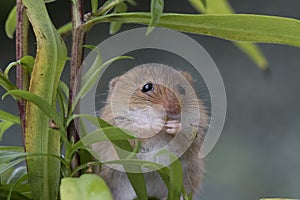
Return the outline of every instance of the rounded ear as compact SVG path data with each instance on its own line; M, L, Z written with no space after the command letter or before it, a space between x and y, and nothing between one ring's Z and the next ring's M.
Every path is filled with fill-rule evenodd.
M179 71L184 78L192 85L194 84L194 80L191 74L185 71Z
M121 76L118 76L114 78L109 82L109 90L113 90L118 81L120 80Z

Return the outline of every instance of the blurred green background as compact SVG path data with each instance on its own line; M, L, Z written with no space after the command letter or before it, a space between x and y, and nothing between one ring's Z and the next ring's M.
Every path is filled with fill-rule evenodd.
M223 78L227 93L228 109L225 127L217 144L211 153L206 157L206 173L204 183L198 199L207 200L221 199L226 200L251 200L266 197L281 197L300 198L300 106L299 102L300 96L300 48L269 44L259 44L270 63L271 76L266 76L242 53L229 42L211 37L188 34L193 38L198 41L209 53L217 65ZM246 1L230 0L231 4L237 13L246 13L265 14L289 17L300 19L300 0L252 0ZM0 36L0 66L2 70L9 62L14 61L14 40L9 40L4 33L4 27L5 19L13 5L14 1L1 1L0 6L0 23L1 27ZM58 27L70 20L69 1L57 0L57 2L48 4L49 11L54 23ZM107 24L102 24L97 26L87 35L87 44L97 44L109 36ZM187 1L170 1L165 2L165 12L196 13ZM4 136L1 145L22 145L20 132L18 127L14 126ZM7 97L0 105L0 109L17 114L16 103ZM130 10L143 11L149 10L150 1L138 0L138 7L130 7ZM35 41L31 36L31 55L34 55ZM122 30L138 27L137 25L125 25ZM63 75L67 77L67 67ZM5 92L0 88L0 95Z

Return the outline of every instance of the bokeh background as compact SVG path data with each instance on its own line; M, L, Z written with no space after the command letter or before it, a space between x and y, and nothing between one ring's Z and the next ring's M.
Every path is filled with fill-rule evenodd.
M226 121L222 134L216 146L206 159L206 175L199 199L206 200L220 199L225 200L251 200L266 197L279 197L300 198L300 106L299 102L300 96L300 48L270 44L259 44L268 60L272 76L267 76L258 69L253 62L228 41L205 36L189 34L192 38L198 41L209 53L217 65L223 78L227 93L228 109ZM246 1L230 0L231 4L237 13L246 13L265 14L289 17L300 19L300 0L252 0ZM5 19L13 5L14 1L1 1L0 6L0 66L2 70L9 62L14 61L14 40L9 40L4 33L4 27ZM54 3L47 4L55 26L59 27L70 20L69 1L58 0ZM96 26L88 35L86 44L97 44L109 36L107 23ZM165 12L196 13L187 1L166 1ZM19 127L13 126L3 137L0 145L22 145ZM0 109L17 114L16 103L9 97L0 102ZM142 11L149 10L150 1L138 0L138 7L130 7L130 10ZM33 37L30 37L31 49L30 54L34 55L35 42ZM138 27L137 25L124 25L122 30ZM67 80L68 66L64 72L64 79ZM5 92L0 88L0 95ZM12 71L11 77L15 76Z

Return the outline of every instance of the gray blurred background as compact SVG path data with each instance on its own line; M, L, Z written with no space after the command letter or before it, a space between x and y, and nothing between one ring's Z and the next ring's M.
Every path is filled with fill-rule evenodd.
M226 123L220 139L213 150L207 157L206 173L203 187L198 199L207 200L221 199L226 200L251 200L266 197L279 197L300 198L300 122L300 106L299 102L300 94L300 48L269 44L259 44L268 60L272 75L267 77L255 66L255 64L229 42L219 39L204 36L189 34L192 38L198 41L209 53L217 65L222 75L227 92L228 108ZM266 14L296 18L300 19L300 0L255 0L243 1L231 0L233 8L239 13L247 13ZM0 36L0 66L2 70L9 62L14 61L14 41L8 39L4 33L4 25L5 19L14 1L2 1L0 5L0 23L1 27ZM57 0L57 2L48 4L49 11L56 27L70 21L69 5L68 1ZM92 29L87 38L87 44L97 44L109 36L107 24L101 24ZM164 11L169 12L196 13L187 1L175 1L168 0ZM0 145L22 145L19 128L14 125L4 136ZM0 105L0 109L17 114L16 103L10 98L6 98ZM149 1L139 0L138 7L130 7L130 10L140 11L149 10ZM35 40L31 36L31 55L34 55ZM133 25L125 25L122 30L139 26ZM64 72L64 78L67 82L68 66ZM5 92L0 88L0 95Z

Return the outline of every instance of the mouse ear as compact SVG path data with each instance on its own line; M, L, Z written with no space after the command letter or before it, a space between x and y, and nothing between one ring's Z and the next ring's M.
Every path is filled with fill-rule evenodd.
M185 71L179 71L184 78L192 85L194 84L194 80L191 74Z
M118 76L114 78L109 82L109 90L112 90L120 79L121 79L121 76Z

